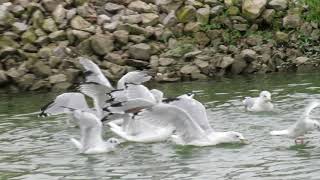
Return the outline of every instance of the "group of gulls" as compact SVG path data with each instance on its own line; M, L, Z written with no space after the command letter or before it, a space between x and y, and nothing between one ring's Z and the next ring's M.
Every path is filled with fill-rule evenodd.
M160 90L154 89L150 90L142 84L152 79L145 71L136 71L130 72L123 76L118 82L115 89L103 74L98 66L89 59L80 56L79 61L84 69L85 80L79 87L79 92L74 92L64 93L56 97L53 101L41 108L40 116L45 116L63 114L70 114L80 129L80 139L71 138L71 142L78 148L81 153L88 154L107 152L115 149L120 142L127 141L145 143L159 142L163 141L170 140L179 145L210 146L222 143L247 143L247 141L241 133L232 131L224 132L218 132L213 130L209 123L204 105L200 102L193 98L194 94L189 93L173 98L164 98L163 94ZM300 143L304 143L302 136L309 131L315 129L320 129L320 124L316 120L312 120L309 115L312 110L320 104L317 102L313 102L307 107L303 118L299 119L294 125L285 130L269 132L272 135L283 135L295 139L296 144ZM272 111L271 94L267 91L262 91L259 97L253 98L247 96L243 102L246 110L258 112L265 111ZM110 127L110 130L122 139L111 138L106 141L102 138L104 122ZM89 107L85 96L91 97L93 103L93 107Z

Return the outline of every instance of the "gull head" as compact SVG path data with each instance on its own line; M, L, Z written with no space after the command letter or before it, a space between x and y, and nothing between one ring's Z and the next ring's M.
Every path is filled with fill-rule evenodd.
M150 91L154 97L157 103L161 102L163 98L163 92L157 89L154 89L150 90Z
M271 93L268 91L262 91L259 96L261 98L262 98L263 101L267 102L271 102Z
M247 140L241 133L232 131L228 131L230 132L226 132L226 141L229 142L240 142L244 144L247 144Z

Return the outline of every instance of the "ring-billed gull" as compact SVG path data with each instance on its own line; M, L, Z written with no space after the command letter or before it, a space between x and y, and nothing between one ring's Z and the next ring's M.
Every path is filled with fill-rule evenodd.
M268 111L272 111L274 106L273 105L271 102L271 93L268 91L262 91L259 96L260 97L251 98L253 97L245 97L244 101L243 99L243 103L244 105L246 110L251 111L257 112Z
M162 102L163 94L162 92L156 89L149 90L148 88L142 85L138 85L130 83L125 83L125 89L117 91L110 93L112 101L110 106L104 108L105 111L113 113L123 113L123 119L122 123L110 122L109 125L112 131L119 136L128 141L149 143L163 141L169 138L173 131L173 129L167 128L162 128L151 124L151 123L143 121L137 121L134 116L143 109L152 107Z
M82 110L78 110L66 107L63 107L69 110L72 114L72 115L79 125L80 129L80 134L81 136L80 141L76 140L75 138L71 138L71 140L75 146L79 149L80 152L86 154L90 154L108 152L114 150L115 148L120 142L118 139L112 138L109 139L105 142L102 137L102 123L100 119L95 115L89 112L84 111Z
M167 128L171 128L175 129L176 134L171 136L173 141L177 144L182 145L207 146L218 145L216 144L225 143L243 142L246 140L242 134L237 132L232 131L226 132L217 132L213 131L210 133L206 133L188 112L179 107L174 105L162 103L154 106L150 109L146 109L137 115L137 120L139 121L152 122L150 123L156 125L159 127Z
M312 110L318 106L319 106L320 103L317 101L312 101L307 107L303 115L304 116L299 119L298 119L296 123L289 127L288 129L276 131L271 131L270 133L271 135L280 136L286 136L290 138L294 138L295 139L295 143L298 144L298 140L302 141L301 142L302 145L303 143L303 138L302 136L307 133L307 132L315 129L320 130L320 123L317 121L310 118L310 114Z

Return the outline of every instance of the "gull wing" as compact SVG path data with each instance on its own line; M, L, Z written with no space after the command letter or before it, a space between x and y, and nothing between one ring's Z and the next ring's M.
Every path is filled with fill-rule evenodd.
M80 57L79 60L80 64L84 67L85 71L84 73L85 77L85 81L88 82L94 82L101 85L108 87L108 88L113 89L113 88L110 82L109 81L104 75L101 71L101 69L95 63L88 59L83 57Z
M90 148L100 146L104 144L105 143L102 138L102 123L99 118L95 115L89 112L81 110L74 110L73 112L73 116L74 118L78 123L81 130L81 143L83 148L82 151L85 151Z
M88 110L89 108L84 95L80 93L64 93L60 95L59 95L52 101L47 104L40 109L41 112L40 112L39 116L44 116L55 115L65 113L69 113L69 110L62 107L68 107L74 109L84 109Z
M199 125L205 132L209 133L213 132L213 130L210 125L208 120L206 110L203 104L200 102L192 98L181 96L175 101L169 102L169 104L174 105L182 109L190 115L195 122L199 124Z
M138 121L144 121L153 125L165 128L175 128L176 132L186 143L191 142L194 140L207 138L205 131L199 126L185 110L176 106L168 104L162 104L162 103L155 106L154 105L151 109L143 111L136 116L134 117Z
M148 75L146 71L131 71L133 72L129 72L126 74L118 81L117 86L118 89L124 89L126 83L141 84L148 81L152 78L150 75Z

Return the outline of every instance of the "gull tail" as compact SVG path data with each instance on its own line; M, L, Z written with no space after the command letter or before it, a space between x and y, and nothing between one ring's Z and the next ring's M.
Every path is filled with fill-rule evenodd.
M288 135L288 130L280 130L276 131L272 131L271 130L270 135L279 136L284 135Z

